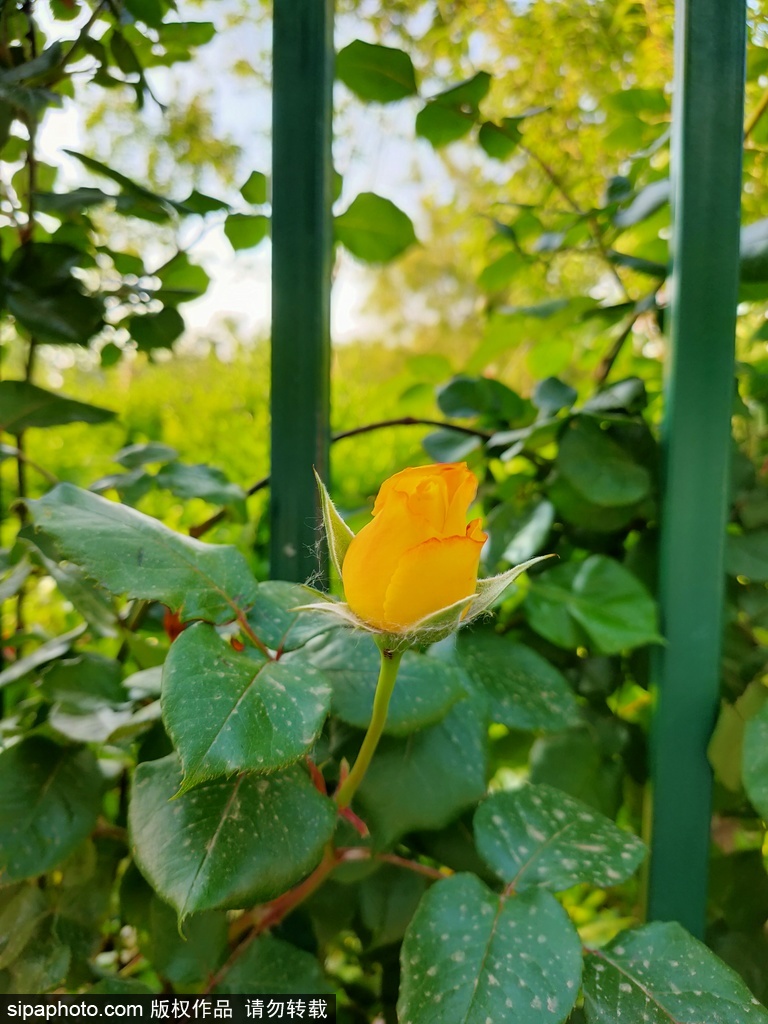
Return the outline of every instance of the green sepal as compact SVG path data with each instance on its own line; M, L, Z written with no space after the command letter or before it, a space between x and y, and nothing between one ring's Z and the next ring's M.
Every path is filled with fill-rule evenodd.
M355 535L346 524L335 507L326 488L315 469L313 470L316 480L320 496L324 527L330 556L339 577L341 577L344 558L351 542Z
M473 619L491 609L495 603L499 600L506 589L515 579L535 564L556 556L552 555L545 555L536 557L520 564L498 575L484 579L479 579L475 599L468 620Z

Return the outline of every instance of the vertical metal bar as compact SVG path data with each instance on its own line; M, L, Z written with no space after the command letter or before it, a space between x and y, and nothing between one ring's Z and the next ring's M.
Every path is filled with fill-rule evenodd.
M312 467L327 479L329 426L332 157L333 0L274 0L273 41L272 270L271 467L271 576L294 581L303 581L318 573L317 530L320 514Z
M704 932L712 783L706 752L718 705L721 653L724 536L727 519L731 413L734 393L734 343L738 276L746 11L745 0L679 0L676 6L673 138L673 256L670 345L663 438L665 459L659 593L665 646L659 650L655 668L658 699L652 733L652 816L648 914L652 918L678 921L700 938Z

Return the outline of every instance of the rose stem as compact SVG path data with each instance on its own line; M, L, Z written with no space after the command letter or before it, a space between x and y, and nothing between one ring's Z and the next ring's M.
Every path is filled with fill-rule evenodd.
M371 721L354 765L346 778L337 791L335 799L340 810L348 808L368 768L382 734L386 720L390 700L396 680L402 653L382 649L380 671L375 693Z

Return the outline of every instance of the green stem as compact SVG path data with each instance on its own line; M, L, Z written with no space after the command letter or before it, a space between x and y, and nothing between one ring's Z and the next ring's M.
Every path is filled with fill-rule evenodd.
M336 795L336 803L341 811L349 806L368 768L384 729L390 700L396 680L402 653L382 649L380 671L375 694L371 720L367 732L352 770L341 785Z

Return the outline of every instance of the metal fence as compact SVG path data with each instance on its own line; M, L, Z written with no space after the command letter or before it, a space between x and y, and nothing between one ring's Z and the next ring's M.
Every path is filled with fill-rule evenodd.
M665 466L663 486L659 601L665 642L655 658L656 707L652 735L652 787L649 821L651 852L647 914L654 919L678 920L700 938L704 930L712 783L706 752L719 701L723 592L723 554L727 509L739 240L746 13L745 0L677 0L672 157L673 198L672 284L663 435ZM314 547L318 511L311 467L327 476L329 427L333 20L332 0L274 0L273 153L273 246L271 563L273 576L300 582L317 571Z

